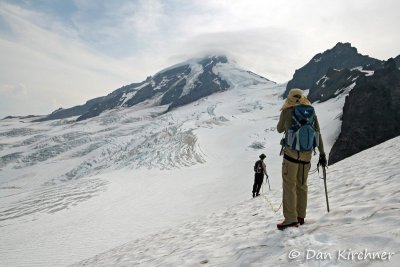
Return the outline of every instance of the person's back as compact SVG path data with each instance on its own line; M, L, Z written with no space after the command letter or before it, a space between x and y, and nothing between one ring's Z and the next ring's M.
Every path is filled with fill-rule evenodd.
M287 133L292 126L292 120L294 108L294 105L293 107L289 107L283 110L282 110L279 122L278 121L277 129L278 133L283 133L283 132ZM285 144L284 148L283 149L284 153L290 157L296 159L306 162L310 161L312 156L313 151L312 150L304 151L297 151L293 149L292 149ZM319 142L318 148L320 152L320 154L324 154L324 149L318 121L316 114L315 116L314 123L313 125L316 132L318 132L319 136L318 138Z
M260 159L256 161L254 168L255 175L252 193L253 198L260 195L259 193L263 182L264 174L265 174L268 180L268 175L266 170L266 166L264 162L262 161L266 158L265 154L261 154L259 157Z
M311 166L311 160L314 146L317 145L320 155L320 161L326 165L326 161L323 144L317 117L314 113L312 124L313 130L316 135L317 140L313 146L306 145L308 150L301 149L299 145L295 146L288 136L288 132L300 129L304 123L299 123L295 121L294 109L299 105L311 106L311 104L300 89L292 89L289 94L281 110L280 118L277 127L279 133L285 132L285 139L283 145L283 152L282 175L283 181L282 185L283 189L283 213L285 218L283 222L277 225L278 229L283 229L289 226L297 226L298 223L303 224L306 216L308 186L307 185L308 172ZM296 123L299 124L296 129Z

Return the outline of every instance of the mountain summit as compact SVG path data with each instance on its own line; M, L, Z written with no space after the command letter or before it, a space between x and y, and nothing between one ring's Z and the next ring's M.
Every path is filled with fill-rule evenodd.
M331 69L335 69L339 70L344 69L351 69L355 67L370 65L380 64L381 61L362 54L358 53L357 48L352 47L350 43L343 43L339 42L331 49L326 50L325 52L316 54L308 63L301 68L295 71L292 80L289 81L287 85L286 90L283 96L286 97L290 89L297 87L301 89L310 89Z

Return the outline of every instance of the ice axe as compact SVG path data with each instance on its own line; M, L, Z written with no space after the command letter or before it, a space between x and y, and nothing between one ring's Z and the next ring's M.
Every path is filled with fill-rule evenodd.
M330 212L328 197L327 187L326 176L326 167L324 166L322 166L323 176L325 191L326 201L327 207L327 211Z
M270 189L269 176L267 174L266 179L267 183L268 181L269 190L272 190Z

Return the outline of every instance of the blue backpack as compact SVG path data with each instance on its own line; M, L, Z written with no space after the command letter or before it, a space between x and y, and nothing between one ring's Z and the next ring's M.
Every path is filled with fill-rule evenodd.
M309 105L296 105L293 110L292 117L292 126L288 130L285 139L286 146L293 150L298 151L311 151L319 145L319 133L314 129L315 112L313 107Z

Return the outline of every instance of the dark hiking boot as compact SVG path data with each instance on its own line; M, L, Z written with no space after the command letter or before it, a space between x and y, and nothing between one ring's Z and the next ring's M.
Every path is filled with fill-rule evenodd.
M260 196L259 192L258 194L257 192L256 196Z
M278 224L277 223L277 227L279 230L283 230L289 227L297 227L300 225L298 224L300 223L296 222L287 223L284 221L282 222Z
M252 193L253 199L255 197L255 193Z
M298 217L297 216L298 223L301 225L303 225L305 221L304 222L304 218Z

